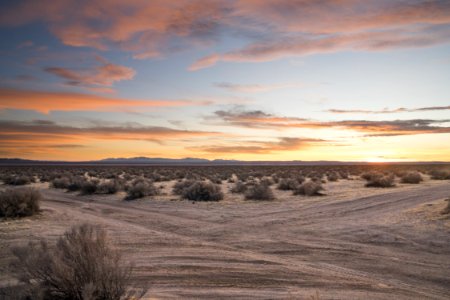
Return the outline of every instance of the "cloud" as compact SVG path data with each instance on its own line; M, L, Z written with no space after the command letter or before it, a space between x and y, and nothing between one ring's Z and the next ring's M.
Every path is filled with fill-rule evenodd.
M110 63L106 61L102 58L98 57L97 60L101 61L101 65L85 69L76 70L57 67L48 67L44 69L47 72L53 74L66 80L66 84L77 86L81 85L92 86L105 86L109 87L113 85L113 83L124 80L129 80L133 79L136 73L132 68L127 67Z
M215 112L215 116L208 119L219 118L223 124L232 126L262 129L290 129L294 128L317 129L327 129L331 128L357 131L369 137L380 136L392 136L421 134L444 133L450 133L450 127L444 125L450 121L450 120L435 120L423 119L378 121L364 120L321 121L317 121L306 118L278 116L264 112L260 110L251 110L235 109L227 111L221 110Z
M450 42L450 27L447 25L429 27L419 26L419 29L412 31L409 29L404 30L396 29L373 32L344 33L340 34L309 36L311 35L303 35L291 37L284 37L267 41L258 41L250 44L241 49L235 50L221 54L212 54L217 58L208 64L203 65L202 67L209 67L220 61L229 62L264 62L279 59L286 57L299 56L324 53L331 53L341 51L382 51L403 48L410 48L427 47L443 43ZM199 62L194 62L194 67Z
M295 87L299 87L302 85L298 83L284 83L264 85L258 84L236 84L225 82L222 82L213 84L217 87L231 91L235 92L248 93L254 93L269 92L275 90Z
M267 154L275 152L299 150L304 149L313 145L324 143L325 141L320 139L302 138L282 137L274 141L249 141L241 143L242 142L234 142L233 145L207 145L188 148L191 150L197 151L205 153L226 154L234 153L241 154L245 153L256 154Z
M333 109L326 110L326 112L334 113L339 114L355 113L368 114L385 114L394 113L411 112L432 111L446 110L450 110L450 106L431 106L431 107L409 108L402 108L404 107L393 109L387 109L387 108L380 110L363 110L357 109L353 110Z
M215 39L215 35L228 5L226 1L211 0L206 2L198 0L191 1L185 0L176 1L156 0L149 1L135 0L126 1L110 0L79 1L73 0L67 0L55 2L50 0L43 0L38 3L26 0L5 8L0 15L0 24L7 26L18 26L38 21L42 21L48 24L49 30L66 45L78 47L90 47L105 50L116 47L122 50L132 52L135 58L148 58L157 57L169 52L174 52L187 46L194 47L199 44L207 43Z
M170 107L201 105L209 105L208 101L172 100L159 100L155 99L145 100L138 100L115 98L100 96L89 94L61 92L49 92L11 89L0 88L0 109L10 109L33 110L46 114L52 111L114 111L133 110L133 108Z
M219 54L215 54L207 56L206 56L200 59L199 59L189 66L188 69L190 71L195 71L215 65L220 59L221 59Z
M409 47L424 47L449 42L450 2L441 0L391 1L328 0L316 1L292 0L213 0L209 1L191 0L168 1L164 0L142 1L97 0L89 1L66 0L60 1L42 0L38 2L31 0L25 0L5 5L0 13L0 26L19 26L35 22L43 22L55 36L66 45L77 47L88 47L105 50L114 48L131 52L134 57L140 59L158 57L186 49L214 46L225 34L247 39L249 44L240 49L233 49L224 53L213 53L198 60L190 66L189 70L198 70L215 64L219 61L250 62L267 61L283 57L349 50L376 51Z
M222 136L220 132L182 130L165 127L155 126L145 126L138 124L123 124L117 123L107 126L101 125L81 127L62 125L46 120L38 120L27 122L4 120L0 120L0 126L2 129L0 133L0 150L10 149L12 151L16 148L32 149L37 146L52 149L58 149L75 147L79 148L84 147L87 142L98 140L121 141L129 141L134 140L161 143L168 140L187 139L192 139L216 136Z
M227 124L235 126L239 126L252 128L265 127L282 127L292 123L306 121L308 120L303 118L289 117L280 117L273 114L267 113L260 110L245 110L238 107L231 110L221 110L215 111L213 119L215 118L219 118Z

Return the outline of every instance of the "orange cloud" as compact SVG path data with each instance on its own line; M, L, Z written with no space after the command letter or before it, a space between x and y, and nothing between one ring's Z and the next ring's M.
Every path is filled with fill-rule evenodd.
M352 110L337 109L333 109L325 110L328 112L340 114L354 113L371 114L386 114L393 113L412 112L431 111L450 110L450 106L432 106L430 107L409 108L399 107L401 108L392 109L372 110L350 109Z
M45 71L51 73L67 80L66 83L70 85L83 85L112 86L114 82L125 80L132 80L136 73L132 68L110 63L99 57L96 58L102 62L102 65L94 67L90 69L74 70L56 67L51 67L45 68Z
M315 1L269 0L262 1L256 0L241 0L236 2L235 14L241 16L249 18L265 27L276 27L279 31L298 32L305 32L319 34L323 34L364 31L382 28L389 28L415 24L445 24L450 22L450 4L446 1L413 1L407 2L393 1L329 0Z
M0 109L10 109L33 110L46 114L52 111L119 111L123 109L151 107L171 107L201 105L206 105L210 102L204 101L176 100L136 100L106 97L88 94L60 92L48 92L10 89L0 89Z
M41 120L36 120L31 122L9 121L0 121L0 126L2 130L0 133L0 153L6 153L10 156L24 155L23 153L33 152L37 149L47 149L52 152L57 151L61 151L72 147L81 148L90 142L94 142L99 140L116 142L131 141L147 141L161 144L165 141L192 140L208 137L221 136L226 136L220 132L181 130L166 127L154 126L145 126L138 124L115 124L107 126L96 126L80 127L61 125L55 123L51 121Z
M64 44L77 47L86 46L102 50L116 46L124 50L133 52L136 58L148 58L162 55L173 48L174 44L194 46L200 42L212 40L212 35L224 13L225 1L217 1L181 0L177 1L155 0L150 1L134 0L125 1L111 0L84 1L68 0L55 2L50 0L43 0L38 3L31 1L24 1L5 10L0 14L1 24L13 26L17 26L35 21L45 21L53 34L59 38Z
M248 38L250 42L248 46L222 54L216 53L202 58L190 66L189 70L196 70L213 65L219 61L265 61L291 55L303 55L352 49L368 51L408 47L420 47L449 42L450 5L449 1L397 1L325 0L319 1L285 0L212 0L208 1L192 0L180 0L176 1L156 0L149 1L137 0L122 1L118 0L99 0L87 1L65 0L59 1L43 0L39 1L25 0L5 7L0 13L0 26L18 26L38 21L48 24L50 31L65 44L78 47L85 46L103 50L115 47L132 52L135 58L151 58L187 48L210 46L224 33L232 35L239 31L239 36Z
M202 68L211 67L220 61L229 62L264 62L292 56L301 56L322 53L329 53L346 50L369 51L380 51L392 49L426 47L448 42L450 41L450 30L447 25L443 27L420 27L414 31L397 29L374 32L345 33L341 34L310 36L303 36L280 38L267 41L257 41L248 45L241 49L232 51L222 54L214 54L198 60L191 65L190 70L197 70ZM206 59L213 56L214 60Z
M358 131L369 137L382 136L392 136L421 134L444 133L450 133L450 127L444 125L450 122L450 120L434 120L422 119L402 120L382 121L360 120L326 121L315 121L307 119L295 117L281 117L258 110L252 111L236 110L225 111L221 110L215 112L215 118L219 119L224 123L233 126L261 129L289 129L294 128L317 129L323 129L333 128Z

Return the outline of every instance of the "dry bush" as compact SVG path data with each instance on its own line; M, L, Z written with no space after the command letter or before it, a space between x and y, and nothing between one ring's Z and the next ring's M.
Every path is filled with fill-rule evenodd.
M71 183L71 179L67 177L61 177L59 178L55 178L52 180L50 182L51 187L59 189L67 189Z
M322 186L321 181L314 181L310 180L305 182L300 185L295 189L294 188L293 194L296 195L317 196L322 195L321 191L325 190Z
M8 189L0 192L0 217L10 218L17 217L21 217L30 216L38 212L40 205L40 201L42 198L41 194L38 190L30 188L21 188L19 189Z
M123 185L122 184L118 179L113 179L111 180L105 181L99 184L97 187L96 193L101 194L114 194L121 190Z
M247 185L243 182L239 180L233 186L230 191L233 193L244 193L247 189Z
M375 171L369 171L371 172L366 172L361 175L360 177L363 179L367 181L371 181L374 178L383 176L383 174Z
M365 186L368 187L379 187L384 188L391 187L395 186L395 178L394 174L387 174L387 175L380 173L375 173L377 174L372 174Z
M245 193L245 199L250 200L272 200L275 198L270 186L267 185L263 183L257 183L259 184L255 184L248 187Z
M80 190L82 195L90 195L96 193L99 182L98 180L84 180L81 184Z
M27 247L20 247L12 249L14 255L16 259L12 266L16 270L19 280L27 286L25 293L28 299L70 299L79 300L90 299L117 300L126 298L131 299L128 287L131 271L131 267L122 264L120 252L111 247L105 231L98 227L87 224L75 226L58 239L55 247L50 247L46 241L38 243L29 243Z
M299 185L299 181L295 179L289 178L283 178L279 180L278 184L277 189L282 190L292 190L296 189Z
M270 186L274 184L275 182L271 177L265 176L260 179L260 183L263 184Z
M410 172L403 174L403 176L401 178L401 182L403 183L414 184L418 184L423 181L422 175L418 172Z
M154 185L152 181L144 178L136 178L131 184L131 185L127 187L127 195L125 199L126 200L131 200L148 196L154 196L159 194L159 189Z
M217 201L222 200L224 196L219 185L210 182L198 181L183 190L182 195L181 193L182 198L194 201Z
M443 170L431 170L430 173L431 179L436 180L445 180L450 179L450 172Z
M2 178L2 179L5 184L12 185L26 185L32 183L30 182L34 182L34 178L30 176L23 175L15 176L10 175Z
M196 182L195 180L183 180L175 183L172 189L172 193L176 195L182 195L187 188L188 188Z
M340 176L339 175L337 172L332 172L328 174L327 175L327 180L331 182L335 182L338 181Z

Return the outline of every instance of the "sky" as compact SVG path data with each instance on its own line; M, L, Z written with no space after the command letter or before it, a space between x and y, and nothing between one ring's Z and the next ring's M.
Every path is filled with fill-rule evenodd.
M68 161L93 160L114 157L145 157L228 159L285 161L289 160L392 161L450 161L450 1L412 0L319 0L208 0L126 0L39 0L6 0L0 2L0 157Z

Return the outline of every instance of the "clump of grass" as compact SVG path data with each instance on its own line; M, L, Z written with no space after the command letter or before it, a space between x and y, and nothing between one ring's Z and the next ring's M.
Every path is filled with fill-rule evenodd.
M314 181L310 180L303 183L296 188L293 192L294 195L319 196L324 194L320 193L325 189L322 186L321 181Z
M401 182L403 183L414 184L418 184L423 181L423 179L422 175L418 172L410 172L403 174L403 176L401 178Z
M395 186L395 175L391 173L392 174L385 174L377 172L371 172L373 173L363 174L362 177L367 180L366 187L379 187L384 188L391 187Z
M137 178L132 182L130 186L127 187L127 195L125 199L126 200L132 200L149 196L154 196L159 194L159 189L154 185L152 181L144 178Z
M183 190L181 194L182 198L194 201L217 201L222 200L224 196L219 185L209 182L201 181L197 181Z
M19 189L8 189L0 192L0 217L8 218L23 217L30 216L35 214L39 211L40 203L42 196L38 190L30 188L21 188Z
M267 184L262 183L258 183L252 185L248 187L245 193L245 199L250 200L272 200L275 198L273 193L271 189Z
M87 224L74 226L57 240L56 247L51 247L45 240L38 243L30 243L25 247L12 248L12 252L16 258L13 266L17 273L20 281L26 285L24 292L25 299L73 299L77 300L88 299L101 299L108 300L131 299L128 286L131 272L131 266L122 264L121 253L112 247L107 237L106 232L99 227Z

